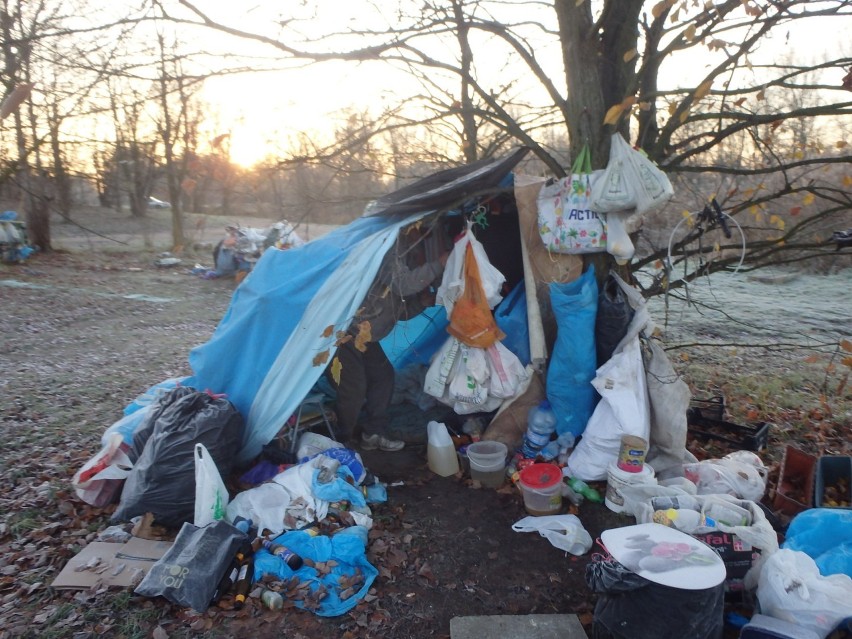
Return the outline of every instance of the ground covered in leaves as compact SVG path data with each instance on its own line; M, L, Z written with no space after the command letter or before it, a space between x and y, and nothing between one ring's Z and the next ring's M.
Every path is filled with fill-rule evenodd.
M368 468L389 484L387 503L375 507L368 556L380 573L368 597L347 615L325 619L302 610L267 611L253 598L242 611L212 609L201 615L124 591L67 592L51 589L51 583L66 562L108 525L109 510L94 509L78 500L69 487L71 476L99 447L100 436L134 398L160 380L188 374L188 350L207 340L227 307L234 284L231 280L204 280L189 274L186 265L164 269L154 265L157 253L125 253L61 253L34 257L22 265L0 265L0 335L0 483L0 637L281 637L448 637L452 617L470 615L577 613L588 630L595 602L582 576L589 557L576 558L559 551L538 535L512 532L511 524L526 515L520 493L510 486L495 490L478 487L463 477L440 478L427 471L424 448L410 448L396 455L375 452L364 456ZM756 418L774 423L764 460L776 470L782 448L789 440L814 453L829 449L836 454L849 454L847 413L826 410L825 403L768 412L744 399L740 404ZM632 524L632 518L612 514L604 506L585 503L578 512L593 539L608 527ZM696 442L697 453L714 454Z

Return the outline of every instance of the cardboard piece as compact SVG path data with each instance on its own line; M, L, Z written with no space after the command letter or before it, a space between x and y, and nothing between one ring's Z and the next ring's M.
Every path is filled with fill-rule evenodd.
M87 589L100 586L107 587L127 587L137 585L158 559L160 559L171 546L173 542L148 540L135 537L125 543L92 542L69 561L53 582L52 587L60 589ZM84 568L91 563L91 568Z

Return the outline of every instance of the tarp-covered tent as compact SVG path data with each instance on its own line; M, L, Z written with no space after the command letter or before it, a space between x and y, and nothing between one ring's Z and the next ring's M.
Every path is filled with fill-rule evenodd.
M209 342L193 350L189 359L194 374L182 383L226 395L247 419L246 433L237 463L249 462L278 432L314 385L335 352L335 330L345 329L361 304L388 250L395 242L400 229L425 218L451 212L458 213L503 190L511 193L513 169L529 150L524 147L499 160L489 159L437 173L373 202L359 219L303 246L285 251L267 249L249 276L236 289L231 304ZM522 252L516 212L489 218L497 222L478 235L488 249L488 234L501 249L489 252L499 269L514 268L523 279ZM417 330L444 331L440 321L419 324ZM392 336L385 339L415 341L413 336Z

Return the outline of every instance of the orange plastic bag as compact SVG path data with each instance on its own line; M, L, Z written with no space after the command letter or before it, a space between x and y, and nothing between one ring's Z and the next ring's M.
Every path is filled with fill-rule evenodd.
M481 281L479 268L471 246L467 245L465 255L465 285L463 293L456 302L450 317L448 332L466 345L485 349L491 346L497 341L504 338L505 334L497 325L487 301Z

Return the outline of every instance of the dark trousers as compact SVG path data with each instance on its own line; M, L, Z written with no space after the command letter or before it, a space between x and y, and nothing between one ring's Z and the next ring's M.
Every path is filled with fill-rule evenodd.
M392 398L394 382L394 369L380 345L374 342L367 343L365 352L358 351L353 339L338 347L335 357L341 362L340 384L335 383L329 367L325 373L337 393L336 406L338 437L343 442L357 435L356 427L362 408L366 413L366 420L362 424L363 435L385 434L388 423L387 411Z

